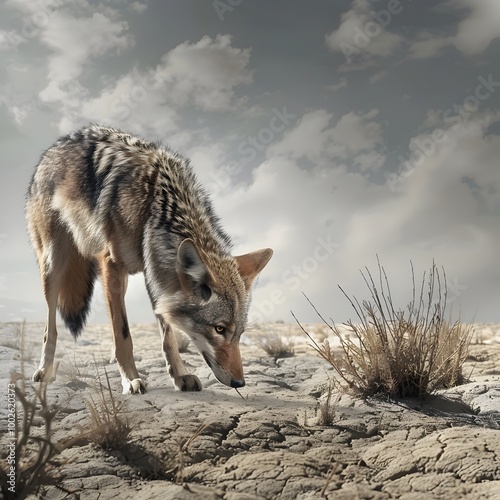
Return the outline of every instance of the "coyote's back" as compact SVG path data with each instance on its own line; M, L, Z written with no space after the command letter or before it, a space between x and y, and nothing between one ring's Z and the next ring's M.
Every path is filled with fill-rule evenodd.
M159 324L170 375L179 389L201 390L200 380L186 372L180 360L172 327L181 329L190 336L219 380L229 385L240 386L244 384L238 342L245 325L252 281L270 259L272 251L267 249L237 257L230 256L230 239L222 230L207 195L197 182L187 159L159 144L145 141L111 128L90 126L61 138L43 154L34 174L27 195L27 223L39 266L48 307L47 325L40 366L34 376L35 381L52 377L56 338L55 317L57 308L70 331L76 336L82 331L89 310L95 279L100 273L112 323L116 357L121 372L124 392L144 392L144 385L135 368L124 300L128 275L143 271L149 296Z

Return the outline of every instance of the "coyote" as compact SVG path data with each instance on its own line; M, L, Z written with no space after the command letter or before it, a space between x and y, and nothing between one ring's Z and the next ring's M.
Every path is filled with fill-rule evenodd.
M176 388L185 391L202 390L200 379L185 369L179 353L174 329L182 330L189 336L219 381L236 389L245 385L238 343L246 325L252 282L272 257L272 249L264 249L234 257L230 253L230 239L220 226L207 194L198 183L188 160L159 143L149 142L112 128L91 125L60 138L41 157L29 186L26 205L27 225L38 263L48 310L40 364L33 376L34 381L51 380L55 376L53 364L57 338L56 308L76 340L85 325L96 278L100 274L113 331L114 351L120 373L124 393L144 393L146 388L136 369L124 300L129 274L143 272L147 289L160 330L163 351L169 374Z

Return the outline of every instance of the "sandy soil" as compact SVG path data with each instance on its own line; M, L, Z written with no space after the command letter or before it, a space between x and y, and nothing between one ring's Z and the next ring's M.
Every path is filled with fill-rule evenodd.
M199 393L174 392L162 359L158 331L155 325L136 325L131 327L139 373L147 379L148 391L145 395L123 395L116 365L110 364L111 336L108 325L90 325L76 344L61 326L56 357L60 363L56 380L48 388L49 402L59 409L54 424L54 440L63 444L74 436L73 444L57 456L58 484L71 494L52 486L44 487L46 498L121 499L288 499L424 499L433 498L500 499L500 324L478 325L465 370L472 382L441 393L424 404L414 401L363 400L351 395L334 393L331 398L330 425L323 425L319 406L325 399L331 368L317 357L296 326L284 324L266 324L245 335L242 348L247 384L240 395L217 382L193 346L183 356L189 369L200 377L206 389ZM106 368L116 401L123 403L123 414L132 427L127 443L115 450L104 451L80 436L90 428L88 400L96 395L96 372L103 373ZM21 358L15 325L4 325L0 330L0 387L7 387L11 370L20 370ZM295 356L275 361L258 347L258 338L271 331L295 340ZM44 325L28 324L24 330L24 370L30 376L37 364ZM5 432L0 435L0 462L5 465ZM320 341L326 333L320 326L308 325ZM0 410L1 431L5 431L6 411L4 405Z

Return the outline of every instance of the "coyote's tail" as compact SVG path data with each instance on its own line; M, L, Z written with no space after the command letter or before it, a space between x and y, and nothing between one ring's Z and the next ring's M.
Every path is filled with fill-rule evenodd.
M61 283L58 299L58 308L66 326L75 338L79 336L86 322L89 311L95 282L98 270L98 265L96 259L88 259L84 257L77 252L71 252L71 256Z

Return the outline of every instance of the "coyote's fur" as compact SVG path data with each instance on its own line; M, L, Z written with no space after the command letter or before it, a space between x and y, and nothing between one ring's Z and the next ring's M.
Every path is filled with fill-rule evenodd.
M124 301L128 275L143 271L149 296L159 325L164 355L175 386L182 390L202 390L200 379L187 372L180 357L173 328L181 329L190 337L220 382L236 388L245 385L238 343L246 325L252 282L272 256L272 250L265 249L235 257L230 255L230 240L220 227L207 195L197 182L188 160L157 143L145 141L115 129L91 125L61 138L43 154L34 174L27 195L27 223L40 270L48 311L40 364L33 377L34 381L48 380L54 377L54 356L57 338L56 308L73 335L77 337L84 326L90 306L95 279L100 274L112 325L115 355L121 375L124 393L145 392L145 386L136 369Z

